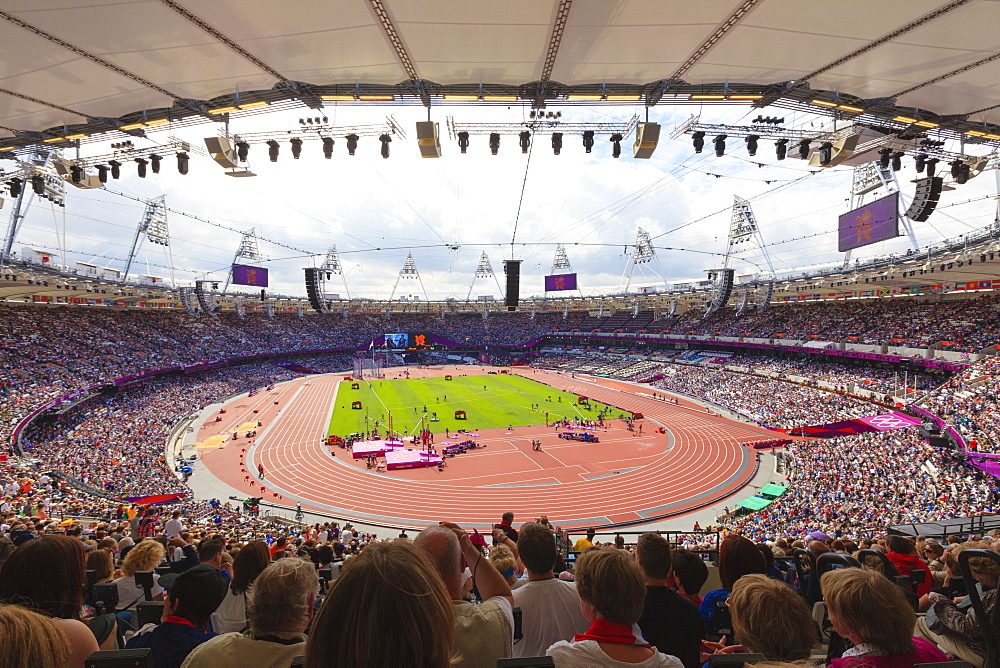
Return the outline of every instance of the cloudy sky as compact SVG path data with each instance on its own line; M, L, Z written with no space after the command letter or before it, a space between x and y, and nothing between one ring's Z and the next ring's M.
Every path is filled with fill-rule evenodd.
M722 261L734 194L750 200L776 270L837 261L836 217L848 209L851 168L841 167L814 174L797 158L776 162L772 144L763 140L756 157L749 157L741 139L729 139L726 157L716 158L710 141L701 155L694 155L689 136L667 141L670 131L694 112L705 122L746 122L760 113L785 117L789 125L807 126L821 119L771 109L750 111L749 107L654 107L649 119L663 125L661 140L652 160L631 158L631 136L616 161L606 136L599 136L592 154L585 154L579 135L565 135L561 156L552 155L550 129L537 135L530 155L522 155L515 136L503 136L498 157L490 154L486 136L472 136L467 155L446 135L446 117L451 114L457 123L522 122L529 110L518 107L444 107L432 109L432 119L441 123L443 158L420 159L413 124L427 117L423 107L328 107L325 112L334 126L380 123L390 113L409 136L392 141L390 159L381 159L377 138L362 138L355 156L348 156L342 133L336 133L333 159L324 160L319 142L305 142L300 160L293 160L286 141L276 164L268 160L266 146L253 145L248 159L256 178L230 178L210 159L193 155L188 176L177 175L173 158L164 160L162 173L139 180L131 163L124 165L121 179L108 181L107 191L68 188L66 207L53 209L45 200L32 206L15 245L65 253L66 258L122 269L143 210L142 200L166 194L174 274L179 285L200 278L223 281L244 230L255 229L275 293L304 295L302 267L322 264L327 249L336 244L345 272L327 285L330 292L376 298L414 294L432 299L501 294L503 259L523 259L521 296L543 293L543 275L550 273L557 244L563 244L584 294L620 292L624 288L639 227L652 235L655 261L634 267L631 289L699 278ZM996 172L989 172L946 194L928 222L914 224L919 247L982 227L996 218ZM641 107L551 107L566 122L627 122ZM233 133L298 128L300 116L317 114L306 109L233 120ZM169 277L168 263L161 247L143 243L133 272ZM741 274L767 267L760 250L747 249L732 263ZM909 248L903 237L856 251L856 258ZM208 124L173 133L198 145L217 129ZM421 281L397 278L409 251L413 254ZM906 201L912 195L913 163L905 161L899 176ZM497 278L473 278L483 250L487 253ZM86 153L110 152L110 145L88 144ZM171 132L151 135L159 143ZM0 213L6 223L9 203Z

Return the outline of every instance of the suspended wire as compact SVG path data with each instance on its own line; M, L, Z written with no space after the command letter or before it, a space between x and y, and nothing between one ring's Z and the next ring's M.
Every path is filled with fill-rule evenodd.
M531 142L529 146L528 157L526 162L521 191L514 223L511 241L511 257L513 260L514 246L519 221L526 190L526 186L529 169L531 163L531 159L536 142L536 134L532 133L531 138Z

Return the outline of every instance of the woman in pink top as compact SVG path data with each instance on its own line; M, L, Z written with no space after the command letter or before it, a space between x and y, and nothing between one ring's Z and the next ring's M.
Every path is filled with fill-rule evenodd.
M855 645L840 658L832 660L828 668L850 668L854 666L873 666L879 668L909 668L915 664L945 662L951 660L931 642L912 636L916 616L899 587L878 572L856 568L848 568L828 572L822 576L821 586L830 619L836 631Z

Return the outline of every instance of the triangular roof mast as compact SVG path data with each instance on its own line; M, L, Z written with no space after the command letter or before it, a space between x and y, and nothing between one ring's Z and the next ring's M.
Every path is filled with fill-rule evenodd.
M471 298L471 294L477 279L493 277L497 285L498 291L502 294L503 290L499 283L485 249L481 255L475 274L471 283L467 297L467 303Z
M392 301L399 283L400 279L415 279L419 282L424 295L425 301L429 301L428 297L411 253L408 253L405 262L398 275L391 294L389 300Z
M350 299L350 293L346 281L346 276L344 273L342 264L340 260L336 245L332 245L326 254L326 258L321 268L330 274L337 274L341 275L344 283L345 293L348 299Z

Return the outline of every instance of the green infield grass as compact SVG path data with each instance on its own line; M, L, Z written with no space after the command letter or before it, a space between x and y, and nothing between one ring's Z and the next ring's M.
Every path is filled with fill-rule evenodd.
M608 408L607 417L617 417L621 411L617 408L592 400L589 407L577 403L577 395L516 375L497 375L453 376L453 380L438 378L359 381L360 389L353 389L350 381L340 382L328 433L343 436L356 432L360 433L378 427L383 434L391 412L394 431L412 435L419 430L421 422L434 433L462 429L472 430L546 424L546 411L549 421L577 417L597 420L602 409ZM467 419L455 419L455 412L465 410ZM362 409L351 409L354 401L361 401Z

